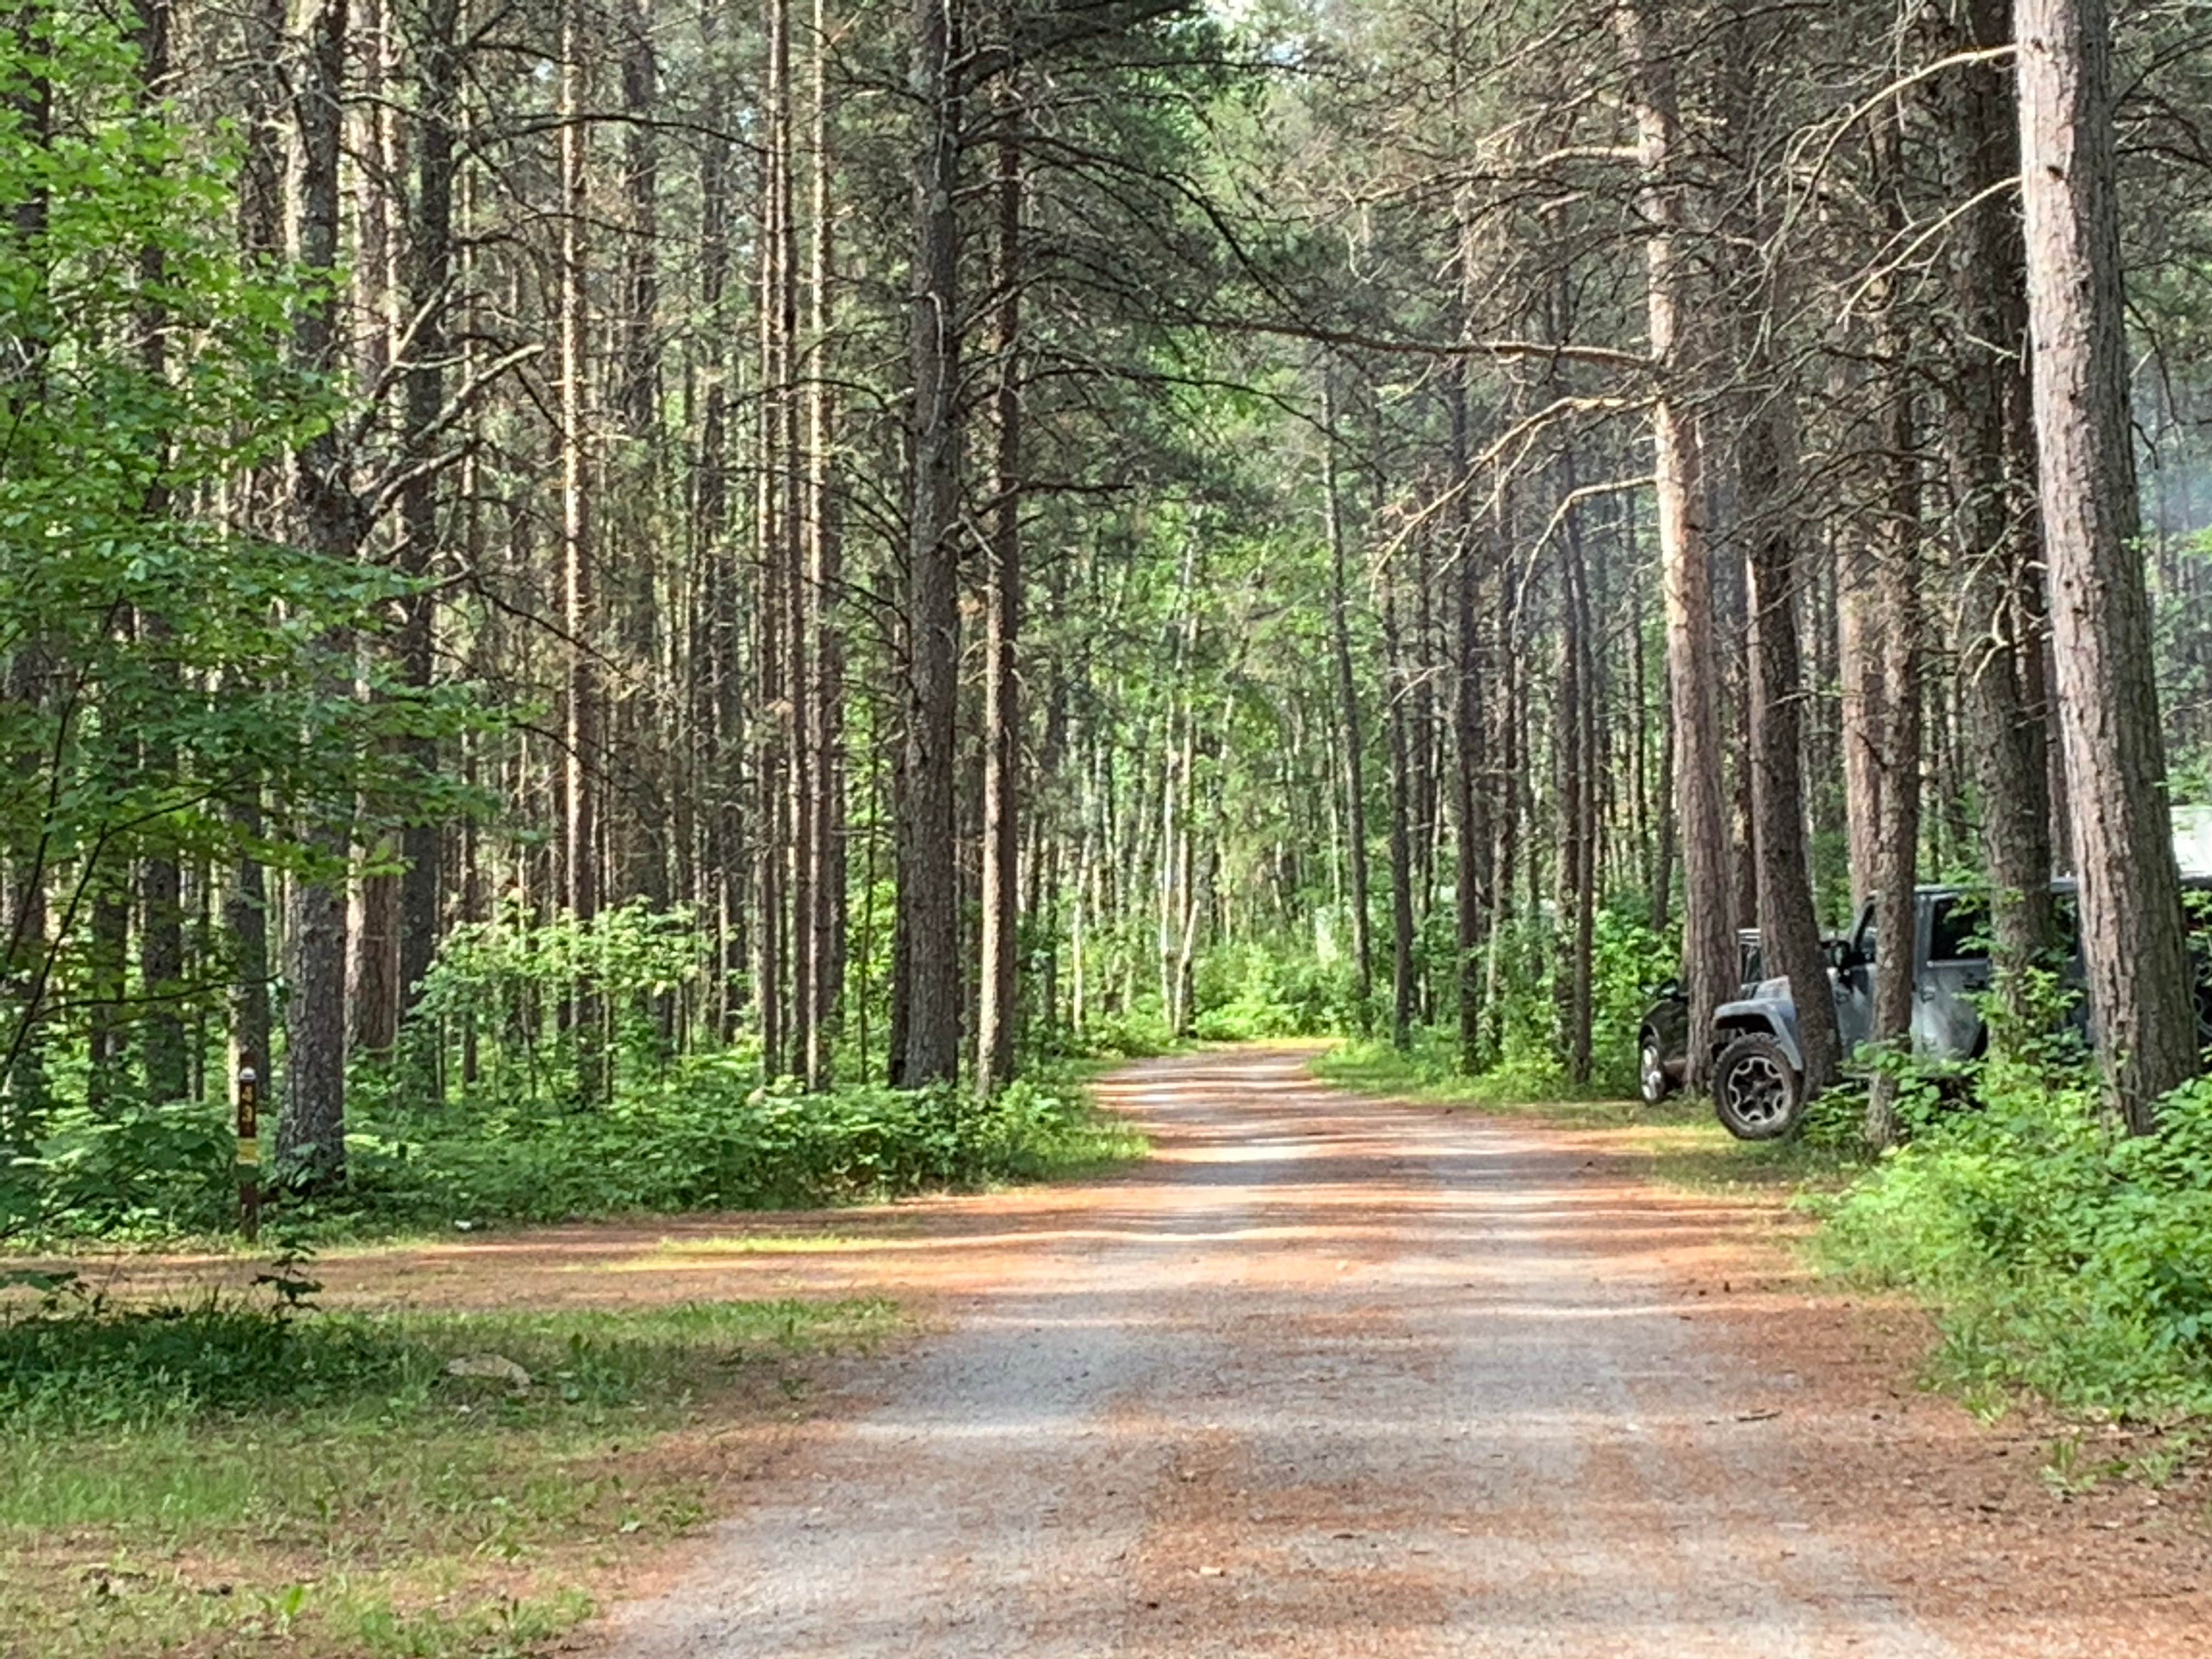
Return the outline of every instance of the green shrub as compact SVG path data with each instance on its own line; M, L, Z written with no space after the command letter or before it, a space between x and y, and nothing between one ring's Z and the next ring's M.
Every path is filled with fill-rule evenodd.
M1915 1289L1942 1310L1947 1339L1939 1365L1946 1380L1994 1400L2010 1389L2028 1389L2063 1407L2140 1416L2212 1412L2212 1081L2191 1084L2163 1103L2159 1134L2132 1138L2104 1117L2089 1074L1993 1064L1980 1079L1979 1109L1937 1111L1916 1125L1911 1143L1884 1159L1832 1204L1820 1246L1832 1262L1868 1279Z
M1288 952L1260 944L1231 944L1210 951L1194 965L1193 1034L1205 1041L1250 1041L1267 1038L1343 1034L1357 1028L1357 998L1352 969L1349 962L1324 962L1313 952Z
M809 1097L787 1079L767 1087L739 1056L710 1056L679 1065L663 1086L636 1091L599 1111L547 1114L501 1106L399 1115L374 1133L349 1138L354 1183L346 1205L386 1224L447 1225L457 1220L546 1221L576 1215L802 1205L893 1196L923 1189L1037 1176L1131 1153L1133 1133L1091 1109L1077 1089L1024 1082L985 1102L951 1089L905 1091L860 1085Z
M348 1137L349 1180L345 1190L311 1200L276 1193L275 1210L327 1236L623 1213L809 1205L896 1196L926 1188L1052 1176L1139 1156L1144 1143L1125 1123L1096 1112L1074 1083L1019 1082L987 1103L951 1089L910 1092L860 1085L808 1097L788 1079L764 1087L749 1056L735 1050L684 1061L598 1110L550 1107L500 1095L435 1107L406 1103L393 1090L362 1104ZM0 1215L17 1214L16 1234L55 1241L90 1237L155 1239L227 1230L234 1216L234 1176L224 1108L183 1103L101 1121L78 1111L60 1115L40 1153L0 1172Z
M1115 1060L1147 1058L1172 1051L1177 1040L1155 1004L1146 1004L1132 1009L1088 1016L1081 1030L1062 1030L1051 1053L1053 1058L1073 1060Z
M224 1110L188 1101L160 1105L128 1104L98 1112L77 1103L57 1108L48 1115L32 1149L0 1164L0 1239L20 1234L55 1236L135 1235L198 1231L221 1224L234 1200L232 1163L234 1144Z

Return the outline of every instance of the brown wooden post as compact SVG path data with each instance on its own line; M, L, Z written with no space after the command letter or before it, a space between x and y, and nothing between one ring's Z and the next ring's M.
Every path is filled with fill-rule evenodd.
M242 1234L250 1242L258 1237L260 1209L258 1115L258 1078L253 1066L241 1063L237 1074L236 1103L236 1170L239 1186L240 1218Z

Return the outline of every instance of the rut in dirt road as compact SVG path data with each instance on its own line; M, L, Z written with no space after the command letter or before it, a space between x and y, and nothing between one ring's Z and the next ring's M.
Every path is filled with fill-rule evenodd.
M1789 1440L1789 1376L1745 1376L1632 1265L1640 1242L1661 1243L1667 1220L1577 1178L1576 1161L1502 1125L1351 1102L1311 1083L1297 1053L1239 1054L1148 1062L1109 1082L1108 1100L1153 1127L1159 1156L1136 1176L1045 1215L1016 1275L902 1364L882 1404L840 1426L763 1485L757 1506L719 1528L693 1581L621 1619L615 1646L624 1659L729 1656L1368 1655L1929 1656L1948 1653L1820 1529L1820 1492Z

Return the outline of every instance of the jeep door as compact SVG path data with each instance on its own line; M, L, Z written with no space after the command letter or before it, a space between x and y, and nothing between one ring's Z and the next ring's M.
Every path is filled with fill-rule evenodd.
M1833 972L1839 1046L1843 1058L1850 1059L1858 1045L1869 1040L1871 1032L1873 997L1878 942L1874 902L1869 900L1863 908L1850 939L1846 957L1849 965Z
M1980 1012L1973 998L1990 985L1986 904L1976 895L1948 890L1922 895L1916 905L1919 969L1915 977L1911 1020L1914 1053L1920 1057L1941 1060L1966 1060L1979 1055L1986 1036Z

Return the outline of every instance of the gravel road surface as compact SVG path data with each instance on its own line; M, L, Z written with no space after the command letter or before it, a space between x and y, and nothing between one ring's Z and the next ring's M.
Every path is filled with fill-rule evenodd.
M715 1529L690 1577L620 1616L611 1636L618 1659L1134 1655L1890 1656L1950 1655L1825 1520L1815 1462L1791 1443L1794 1376L1760 1374L1706 1335L1638 1257L1638 1230L1659 1226L1614 1184L1580 1182L1575 1154L1508 1124L1349 1102L1310 1081L1297 1052L1242 1052L1146 1062L1107 1085L1109 1102L1152 1125L1160 1154L1138 1175L1041 1209L939 1333L894 1363L872 1407L838 1422L755 1490L755 1504Z

